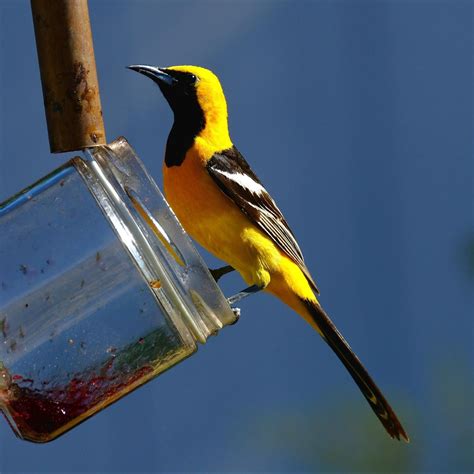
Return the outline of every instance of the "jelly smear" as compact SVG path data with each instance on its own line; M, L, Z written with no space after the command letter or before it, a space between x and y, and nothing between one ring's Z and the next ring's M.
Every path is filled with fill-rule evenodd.
M6 375L3 368L4 380L9 379L8 387L0 385L0 406L12 428L21 438L36 442L50 441L160 373L174 363L176 352L168 353L171 357L166 357L167 345L162 334L158 331L140 339L132 346L120 351L110 347L105 362L98 368L75 374L70 380L63 384L47 381L35 381L18 374ZM157 350L160 356L157 360ZM178 358L184 358L181 353Z
M147 375L153 372L152 367L143 367L134 373L121 376L107 377L97 376L87 380L75 378L65 387L58 387L48 390L37 390L15 384L12 385L9 391L14 397L7 397L6 407L16 425L15 431L19 431L24 439L38 442L47 441L55 437L92 414L108 405L148 379Z

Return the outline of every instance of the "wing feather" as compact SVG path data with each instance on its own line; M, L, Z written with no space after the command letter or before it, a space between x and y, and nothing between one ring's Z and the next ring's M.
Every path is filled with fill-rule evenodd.
M305 264L302 252L291 230L282 213L244 158L236 148L233 147L222 152L214 154L207 164L207 170L212 178L226 195L241 209L257 227L261 230L291 259L296 263L303 272L316 293L320 293Z

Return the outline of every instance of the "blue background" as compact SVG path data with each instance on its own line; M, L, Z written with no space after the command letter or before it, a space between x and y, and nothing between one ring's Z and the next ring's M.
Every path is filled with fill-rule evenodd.
M153 83L123 67L129 64L197 64L211 68L220 76L228 98L232 138L280 205L295 232L322 293L322 303L394 405L413 441L408 445L390 441L341 364L309 326L271 296L259 295L242 302L243 315L237 325L227 328L201 348L196 355L49 445L33 445L16 439L5 421L0 423L0 472L30 471L472 471L473 367L472 331L473 293L473 68L473 3L469 1L343 1L127 1L89 1L108 140L125 134L159 184L164 146L173 116ZM69 155L50 156L29 2L0 0L0 201L65 162ZM222 282L227 295L241 288L243 283L235 275Z

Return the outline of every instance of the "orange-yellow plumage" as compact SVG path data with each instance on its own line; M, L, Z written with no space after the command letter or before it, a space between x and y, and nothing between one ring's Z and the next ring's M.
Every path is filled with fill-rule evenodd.
M209 70L194 66L175 66L163 69L147 66L131 66L131 68L152 78L159 86L174 112L175 118L168 140L163 172L165 196L186 231L205 248L238 271L249 286L262 288L276 296L298 313L321 335L342 361L390 436L408 441L408 437L390 406L357 357L321 307L315 295L316 286L309 273L298 245L281 212L250 167L233 145L229 135L226 100L218 78Z
M204 129L200 131L199 135L195 137L195 143L194 147L197 152L192 158L201 160L205 162L214 154L216 150L224 150L231 147L232 143L229 135L228 124L227 104L223 90L219 80L213 72L207 69L196 66L173 66L167 69L194 74L198 79L200 85L196 88L197 98L204 114L206 121Z
M206 118L206 123L204 128L195 139L192 147L188 150L181 166L168 167L164 163L163 174L165 196L187 232L206 249L235 268L249 285L261 286L278 297L309 320L306 313L288 292L288 287L300 297L316 300L314 294L303 273L293 262L278 249L274 242L253 224L215 184L203 166L217 151L225 150L233 146L228 129L227 104L220 82L215 74L205 68L194 66L174 66L169 69L195 74L199 79L197 90L197 97Z
M271 239L258 229L214 183L212 179L200 163L207 159L196 145L189 150L183 163L178 167L163 166L164 192L168 201L185 229L201 245L217 257L227 262L240 273L248 285L262 286L297 311L309 321L311 320L304 308L295 300L294 295L316 301L314 294L303 273L294 262L282 253Z

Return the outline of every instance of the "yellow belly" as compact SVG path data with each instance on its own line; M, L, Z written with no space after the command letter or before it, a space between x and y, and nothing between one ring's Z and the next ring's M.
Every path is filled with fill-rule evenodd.
M257 228L223 192L212 179L201 162L197 151L192 148L187 154L185 159L181 166L168 167L164 164L163 171L165 196L186 231L201 245L217 257L231 265L240 273L249 285L256 284L266 286L270 280L270 273L278 267L282 256L280 252L270 239Z
M265 288L301 314L305 316L306 312L297 296L315 300L313 292L306 278L300 268L278 248L268 236L258 229L236 205L232 200L225 195L207 172L197 150L191 147L182 165L171 167L163 166L164 188L166 198L186 231L201 245L218 258L228 263L239 272L248 285L257 285Z

